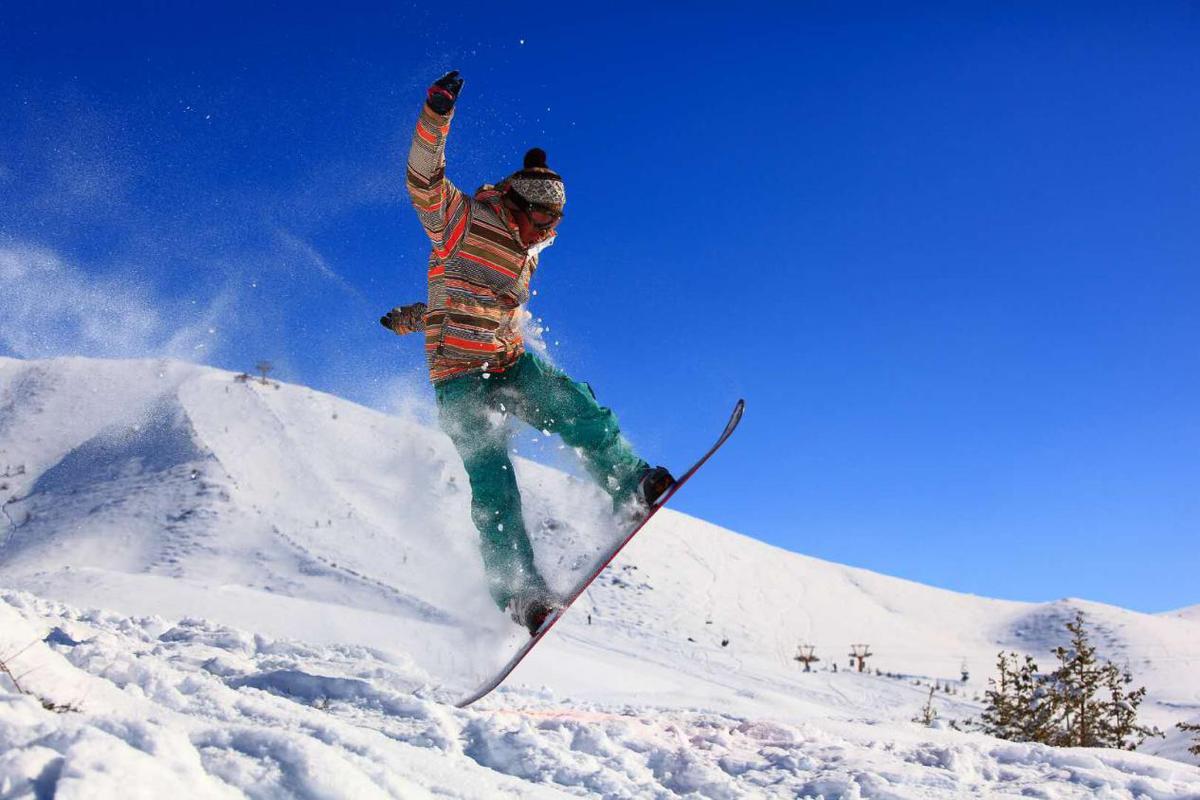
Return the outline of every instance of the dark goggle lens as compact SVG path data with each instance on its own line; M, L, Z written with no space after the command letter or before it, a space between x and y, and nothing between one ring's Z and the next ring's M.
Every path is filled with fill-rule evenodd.
M560 212L544 210L537 208L531 208L529 211L529 218L536 227L541 228L547 228L552 226L558 222L562 216Z

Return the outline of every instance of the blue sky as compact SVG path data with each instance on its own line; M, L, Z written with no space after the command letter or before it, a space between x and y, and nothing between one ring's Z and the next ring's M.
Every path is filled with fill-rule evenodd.
M553 358L614 408L647 459L680 468L710 440L736 397L748 399L747 417L736 439L677 502L682 510L803 553L977 594L1031 600L1078 596L1155 612L1200 602L1200 319L1200 8L1194 3L904 4L835 3L606 5L603 12L565 4L258 6L258 11L211 4L5 6L0 15L0 259L8 289L0 299L0 354L175 355L239 370L271 358L279 375L385 408L428 403L418 342L389 336L375 321L391 305L422 298L427 243L403 192L403 157L426 84L454 67L467 78L449 149L449 175L466 191L511 172L528 146L543 146L567 182L569 201L558 244L544 255L531 310L546 321Z

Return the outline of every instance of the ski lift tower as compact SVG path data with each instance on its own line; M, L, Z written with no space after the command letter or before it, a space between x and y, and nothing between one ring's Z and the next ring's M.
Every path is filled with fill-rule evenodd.
M857 664L857 672L863 672L865 668L866 659L874 655L870 652L868 644L851 644L852 651L850 652L851 665Z
M811 672L811 664L821 660L814 654L815 646L803 644L799 644L797 650L797 654L793 659L797 661L803 663L805 672Z

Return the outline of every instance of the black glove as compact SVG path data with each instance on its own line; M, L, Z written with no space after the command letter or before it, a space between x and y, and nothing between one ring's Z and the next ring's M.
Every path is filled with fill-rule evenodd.
M380 318L380 324L399 335L425 330L424 319L426 311L426 304L419 302L405 306L394 308L384 316Z
M458 71L454 70L445 74L440 78L427 90L427 103L434 112L441 115L447 114L451 111L462 88L464 81L459 75Z

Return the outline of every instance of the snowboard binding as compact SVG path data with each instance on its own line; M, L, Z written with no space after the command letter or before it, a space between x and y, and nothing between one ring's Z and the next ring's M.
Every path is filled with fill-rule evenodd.
M511 619L515 622L528 630L531 636L535 636L550 617L563 606L553 598L545 593L538 592L518 595L510 601L507 608Z
M675 484L675 479L667 469L661 466L647 468L640 478L636 492L638 502L648 510L654 507L658 502Z

